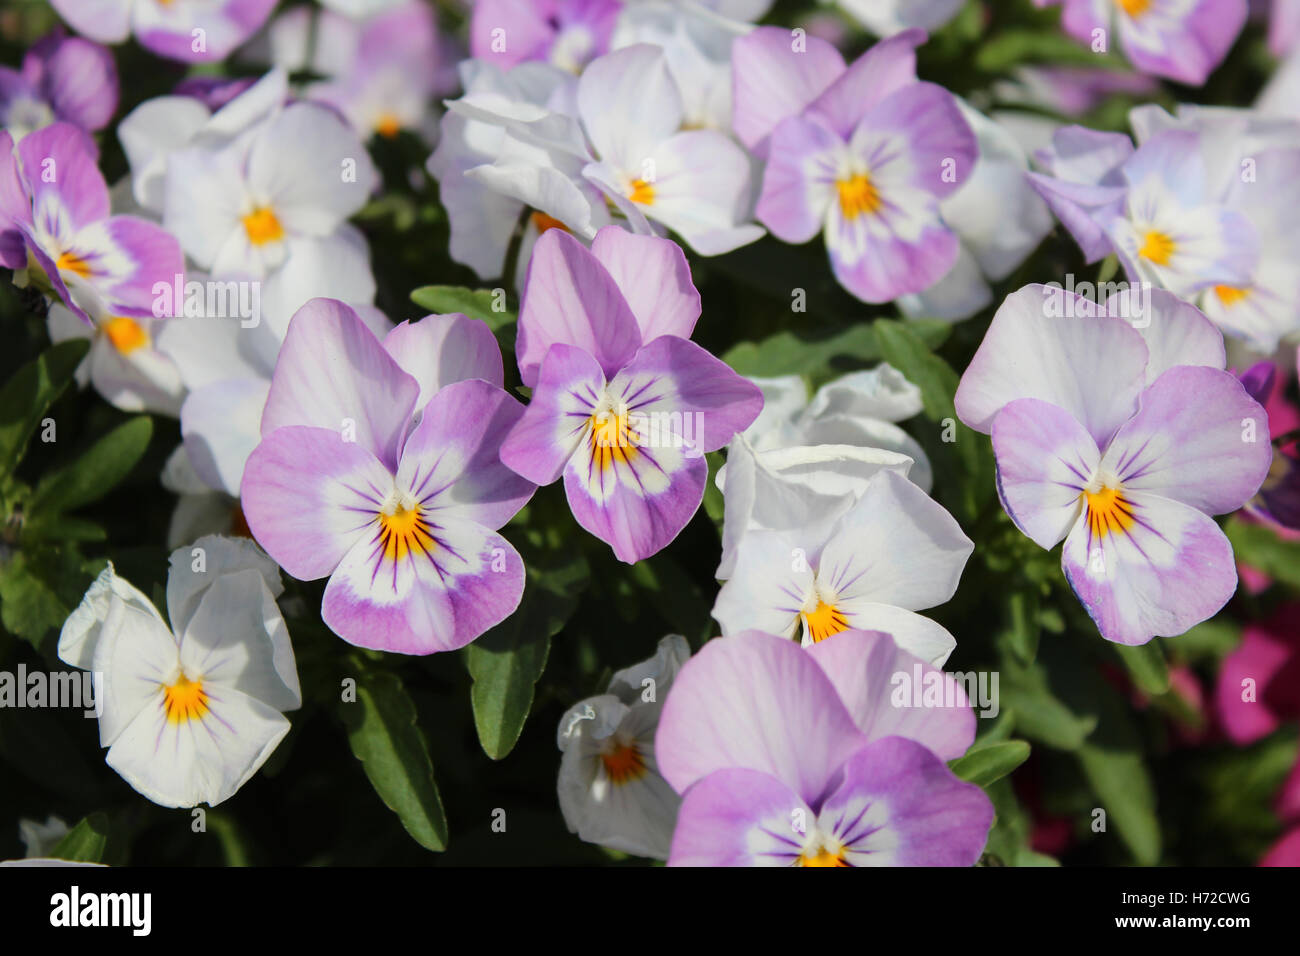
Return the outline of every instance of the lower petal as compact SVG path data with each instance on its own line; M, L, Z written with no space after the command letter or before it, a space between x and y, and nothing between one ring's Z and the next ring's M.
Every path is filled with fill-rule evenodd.
M1109 524L1098 534L1083 513L1065 542L1061 563L1071 585L1105 639L1128 645L1145 644L1156 636L1176 636L1214 615L1231 597L1238 583L1231 545L1215 522L1204 514L1180 502L1143 492L1123 493L1134 518L1123 530Z
M418 544L397 552L386 547L378 525L349 551L329 580L322 603L322 619L338 635L355 646L407 654L425 654L461 648L510 615L520 605L525 575L521 557L503 537L471 521L441 516L424 524L427 532L419 537Z
M805 836L814 819L814 814L798 794L772 776L752 770L728 769L714 772L691 787L685 794L674 834L668 866L793 866L801 855Z

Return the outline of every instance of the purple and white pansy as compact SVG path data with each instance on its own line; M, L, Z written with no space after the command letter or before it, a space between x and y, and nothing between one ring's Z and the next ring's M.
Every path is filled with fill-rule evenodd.
M116 111L119 95L118 75L111 53L103 47L79 37L71 37L55 32L38 41L25 53L20 70L0 65L0 126L19 141L28 133L57 121L68 122L87 131L96 131L106 126Z
M528 501L536 487L501 464L497 452L523 407L502 390L501 353L486 324L460 315L431 316L396 326L381 342L352 308L334 300L315 299L297 312L281 349L262 418L262 441L246 461L241 491L244 514L254 537L288 574L305 581L329 576L321 609L323 621L343 639L358 646L407 654L426 654L462 647L514 612L521 599L525 572L519 554L497 531Z
M278 0L51 0L52 6L75 31L100 43L119 44L134 36L143 47L156 55L185 62L209 62L222 60L264 24Z
M129 215L110 215L109 190L97 164L99 155L89 135L78 126L58 121L26 136L16 147L8 132L0 132L0 266L24 271L28 279L91 325L103 318L148 318L154 315L155 282L169 283L185 270L178 241L156 224ZM135 337L140 330L123 329L124 334Z
M532 483L548 485L563 475L566 496L579 524L612 546L619 559L631 563L651 556L672 541L695 513L702 501L708 468L703 455L722 447L754 420L763 405L760 390L689 339L700 312L700 299L681 248L667 239L634 235L612 225L597 232L591 251L563 230L549 230L538 241L531 261L518 326L517 358L523 383L534 390L527 410L501 446L501 460Z
M1102 307L1057 287L1029 286L1011 295L997 312L955 395L958 416L971 428L992 435L1002 504L1017 526L1036 543L1048 549L1065 540L1061 565L1076 594L1107 640L1129 645L1144 644L1156 636L1176 636L1216 613L1234 593L1238 581L1231 546L1211 516L1237 510L1259 490L1273 460L1266 412L1225 367L1222 336L1200 311L1169 294L1155 289L1146 308L1132 315L1127 295L1113 297Z
M882 41L848 67L832 43L777 28L759 28L734 44L733 126L741 141L767 163L755 216L775 235L786 242L805 243L822 232L836 277L847 290L864 301L878 303L921 291L942 280L958 261L960 240L941 215L940 202L966 184L978 156L976 139L951 93L936 85L916 80L915 50L926 38L923 31L911 30Z
M753 631L712 640L680 669L664 706L654 744L659 770L682 798L668 862L670 866L971 866L980 858L993 817L993 804L980 788L957 779L943 761L963 755L975 737L975 717L958 685L944 695L954 706L927 707L896 700L895 675L930 674L935 669L899 649L887 633L848 631L806 650L770 634Z

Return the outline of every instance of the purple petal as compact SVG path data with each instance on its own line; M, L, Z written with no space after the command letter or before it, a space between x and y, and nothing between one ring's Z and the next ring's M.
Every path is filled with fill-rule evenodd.
M1124 489L1158 494L1213 515L1236 510L1258 490L1273 463L1267 414L1230 372L1206 367L1182 366L1169 369L1139 396L1138 413L1119 430L1103 458L1102 467L1116 475Z
M843 844L842 857L849 866L973 866L983 851L994 814L993 804L978 786L958 780L938 757L918 743L899 737L888 737L863 747L844 766L842 783L819 810L817 826Z
M398 484L440 520L445 515L468 519L493 530L502 526L530 499L536 487L503 464L498 453L504 439L523 414L523 406L499 387L480 380L469 380L445 386L435 395L423 411L421 421L405 442L397 475Z
M471 521L436 514L427 520L421 545L395 556L386 548L379 526L352 547L331 577L322 602L322 619L336 634L356 646L408 654L425 654L461 648L514 612L521 600L525 574L521 557L503 537Z
M112 53L103 47L79 37L57 37L42 64L41 88L57 117L87 130L98 130L107 125L118 107L119 81Z
M269 433L247 459L241 487L241 502L244 516L255 539L287 573L301 580L313 580L331 573L349 550L367 535L367 529L375 525L380 508L393 489L393 474L361 444L345 441L336 430L292 426Z
M795 116L783 120L771 133L769 159L764 171L762 190L756 209L756 217L778 238L791 243L806 243L822 230L828 208L834 197L839 155L845 143L820 121L811 117Z
M789 787L769 774L745 769L724 769L711 774L691 786L685 793L673 836L668 866L791 866L797 861L803 849L804 833L816 816L808 805Z
M1172 79L1193 86L1200 86L1223 60L1245 25L1247 16L1247 0L1201 0L1189 12L1168 14L1157 9L1148 11L1135 18L1119 17L1119 35L1125 54L1138 70Z
M399 445L413 413L420 389L418 383L402 369L352 308L337 300L314 298L293 315L278 359L261 425L264 437L278 428L294 425L309 425L353 436L356 442L380 459L392 471L396 470Z
M1101 457L1095 441L1075 418L1060 407L1038 399L1026 398L1010 402L994 417L991 433L997 464L997 486L1004 508L1020 530L1041 547L1051 549L1069 533L1079 514L1081 495L1092 480Z
M668 334L660 337L642 348L610 384L610 393L635 412L648 416L659 416L666 429L670 427L690 442L695 454L717 450L750 425L762 410L763 398L761 390L697 344Z
M501 446L501 460L512 470L539 485L549 484L558 479L575 451L583 441L605 388L604 376L594 358L581 349L557 344L546 354L530 403Z
M997 311L981 345L961 379L955 398L958 417L975 430L989 433L994 416L1009 402L1022 398L1036 398L1061 407L1084 425L1100 447L1104 447L1121 424L1133 415L1143 383L1149 354L1141 335L1123 320L1098 315L1094 303L1052 286L1030 285L1011 294Z
M690 269L683 252L675 242L657 237L635 235L617 226L606 226L597 232L591 251L612 277L635 317L641 332L642 341L648 342L662 335L674 335L688 340L702 311L700 296L693 284Z
M109 199L107 186L97 164L97 151L88 133L69 123L54 123L25 137L16 147L22 174L32 199L34 220L49 235L63 239L69 238L78 230L109 217Z
M655 750L663 777L680 793L718 769L747 769L769 774L793 789L805 801L811 804L820 798L843 762L866 742L824 671L809 654L792 642L756 631L710 640L703 649L683 665L666 700L656 738Z
M1128 527L1103 526L1100 534L1087 514L1081 515L1062 550L1062 565L1068 580L1105 639L1126 645L1146 644L1154 636L1176 636L1217 613L1234 594L1237 578L1232 548L1215 521L1190 506L1151 493L1123 490L1124 508L1131 517L1121 519Z
M564 230L549 229L537 240L529 265L518 325L517 355L523 383L532 388L546 352L555 344L577 346L595 357L609 379L634 355L642 340L636 318L612 276L590 251Z
M500 347L486 322L455 313L446 315L431 315L414 322L403 322L389 331L383 340L383 347L406 373L413 377L421 387L415 408L423 409L438 390L452 383L470 379L480 379L498 387L504 384L503 366Z
M760 27L735 41L732 48L733 89L732 126L740 141L760 158L767 157L767 137L782 120L799 113L845 71L844 59L832 44L816 36L793 37L789 30L777 27ZM804 48L796 49L796 43L802 43Z
M852 630L837 634L805 648L830 679L860 729L872 741L895 735L920 743L946 761L964 755L975 738L976 718L964 690L950 675L899 648L889 634ZM923 704L925 686L931 681L943 684L943 700L938 706ZM900 675L915 692L904 696L902 703L897 702Z
M928 39L924 30L910 29L878 42L840 74L808 107L807 112L821 118L842 138L847 139L865 114L894 93L916 82L916 48Z

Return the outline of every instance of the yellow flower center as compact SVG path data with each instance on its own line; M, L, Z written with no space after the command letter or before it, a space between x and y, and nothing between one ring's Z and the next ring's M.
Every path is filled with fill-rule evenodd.
M102 331L109 341L118 352L124 355L128 354L148 344L149 340L148 333L141 324L134 319L123 316L118 316L105 321L101 326Z
M84 279L90 277L92 271L88 262L82 257L72 252L63 252L56 261L56 268L61 272L70 272Z
M864 214L873 214L879 211L882 204L879 193L869 176L864 173L858 173L847 179L837 180L836 184L841 211L845 220L852 220Z
M436 544L422 516L421 510L418 505L412 505L409 509L399 505L393 513L381 513L378 518L385 559L401 561L414 551L427 555L432 551Z
M847 867L848 865L838 853L834 853L824 846L817 847L816 851L805 850L794 864L797 867Z
M1150 230L1144 235L1142 247L1138 250L1138 255L1158 265L1168 265L1176 249L1176 242L1167 234L1156 230Z
M246 215L242 219L249 241L255 245L262 245L283 239L284 233L283 227L271 208L263 206Z
M803 612L803 618L805 630L815 644L825 639L849 628L849 623L842 613L835 605L827 603L819 598L817 605L813 610Z
M628 413L626 409L619 411L601 408L594 412L588 420L592 435L592 462L603 470L612 467L615 461L628 462L638 454L633 431L629 427Z
M1094 538L1101 538L1112 532L1125 532L1134 524L1135 518L1131 505L1123 496L1120 489L1116 487L1104 487L1095 492L1085 490L1081 493L1080 498L1086 510L1088 525Z
M627 196L632 202L644 205L652 205L655 199L655 190L653 184L643 179L637 178L630 183Z
M1219 285L1214 286L1214 292L1224 307L1230 307L1242 301L1248 294L1249 290L1247 288Z
M646 764L638 746L635 742L616 742L612 747L601 754L601 761L607 776L612 784L620 786L644 776L647 771Z
M402 128L402 124L399 118L394 114L390 112L385 112L379 116L375 124L375 131L382 137L389 139L396 137Z
M201 681L191 681L183 673L175 683L164 687L164 706L167 719L172 723L178 724L200 719L208 713L207 696L204 692Z
M1119 7L1131 18L1136 18L1145 13L1151 6L1153 0L1117 0Z

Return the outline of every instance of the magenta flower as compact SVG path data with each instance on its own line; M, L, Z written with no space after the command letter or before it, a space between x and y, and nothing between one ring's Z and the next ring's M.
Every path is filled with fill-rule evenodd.
M688 339L700 314L700 301L681 248L667 239L633 235L614 225L599 230L590 251L565 231L550 229L537 241L530 263L518 325L517 357L522 381L534 390L530 405L501 448L501 461L535 484L551 484L563 474L567 499L579 524L612 546L619 559L631 563L654 554L674 539L702 502L707 469L703 453L721 448L755 419L762 407L762 391Z
M1221 333L1195 308L1160 290L1152 291L1149 305L1132 315L1128 294L1118 294L1101 307L1057 287L1029 286L1011 295L997 312L955 395L957 414L968 426L992 436L1002 505L1022 532L1046 549L1065 539L1061 565L1068 580L1105 639L1131 645L1181 633L1216 613L1235 592L1237 578L1230 543L1210 516L1237 510L1259 489L1271 462L1267 414L1225 367Z
M504 69L529 60L544 61L574 73L580 72L587 63L608 51L612 34L622 7L620 0L477 0L473 9L470 28L470 47L473 58L491 61Z
M1238 746L1250 744L1276 731L1284 722L1300 717L1300 603L1282 604L1269 619L1245 627L1240 645L1223 660L1217 680L1215 695L1220 722L1228 738Z
M943 762L963 755L974 739L975 717L958 685L946 677L945 706L918 706L896 697L902 681L932 676L938 670L898 649L888 634L848 630L805 650L774 635L754 631L713 640L682 667L665 701L654 748L661 774L683 796L668 865L729 866L970 866L980 858L993 817L992 803L980 788L957 779Z
M55 121L65 121L88 131L96 131L106 126L117 108L119 92L118 76L111 53L102 46L57 32L40 40L25 54L20 71L0 66L0 125L18 139Z
M733 126L741 141L768 161L755 216L780 240L802 244L822 232L837 280L850 292L866 302L883 302L928 288L948 274L958 259L959 238L942 220L938 203L965 183L978 157L976 139L952 95L941 87L915 79L915 49L925 38L924 31L910 30L877 44L848 68L834 46L813 36L793 40L788 30L761 27L733 44Z
M119 44L133 35L143 47L160 56L186 62L206 62L222 60L261 27L278 0L99 0L51 0L51 4L64 20L77 32L100 43Z
M1063 4L1062 26L1067 34L1092 47L1098 36L1118 36L1118 44L1134 67L1140 71L1199 87L1222 61L1245 25L1248 13L1246 0L1034 0L1036 6L1043 7Z
M303 581L329 576L322 604L322 619L338 636L359 647L423 655L463 647L516 610L522 594L525 573L519 554L497 531L526 503L536 488L502 465L496 450L523 410L502 388L501 352L486 325L459 315L431 316L395 327L381 342L350 307L336 300L312 299L294 315L279 356L262 419L262 439L245 466L241 490L243 512L254 537L287 573Z
M185 269L178 241L158 225L132 216L110 216L109 190L97 165L97 151L88 134L79 127L60 121L28 135L15 147L9 133L0 131L0 265L17 270L26 269L30 279L89 323L104 317L152 317L155 282L172 283Z

